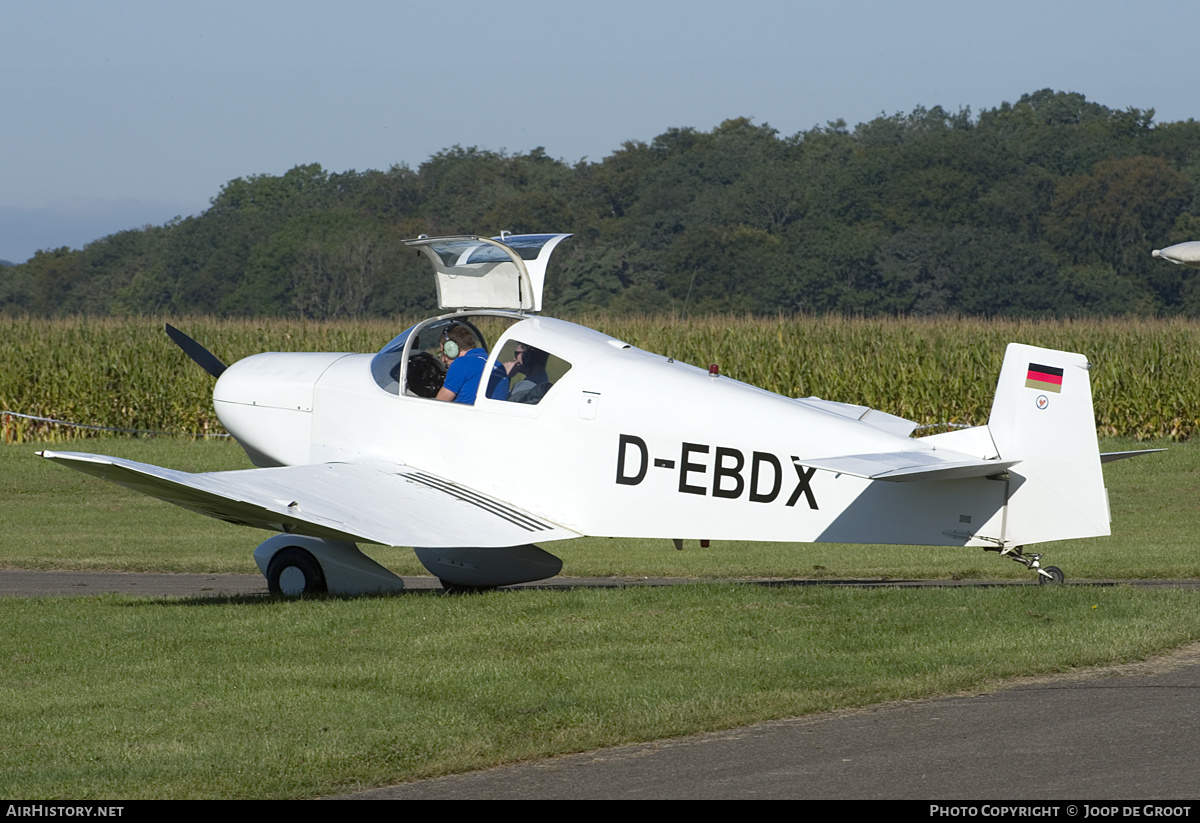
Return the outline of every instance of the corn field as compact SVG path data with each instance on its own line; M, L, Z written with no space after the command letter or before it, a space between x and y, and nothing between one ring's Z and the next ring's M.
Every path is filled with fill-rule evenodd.
M1095 365L1091 373L1098 434L1186 441L1200 429L1200 375L1195 356L1200 346L1200 323L1187 320L992 321L976 319L859 319L836 317L771 318L722 316L695 318L586 316L573 318L633 345L703 367L718 363L722 374L789 396L812 396L865 405L927 424L978 424L986 422L1006 343L1016 342L1081 352ZM60 320L0 318L4 344L0 356L0 410L96 426L203 436L223 432L211 406L212 378L187 358L162 331L162 321L77 318ZM261 351L376 351L412 320L329 321L193 319L172 321L227 363ZM89 436L91 431L4 414L5 442L70 439Z

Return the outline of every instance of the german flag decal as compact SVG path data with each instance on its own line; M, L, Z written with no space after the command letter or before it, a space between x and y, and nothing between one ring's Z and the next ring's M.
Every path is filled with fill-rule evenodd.
M1061 393L1063 376L1063 369L1031 363L1028 368L1025 386L1029 388L1057 393Z

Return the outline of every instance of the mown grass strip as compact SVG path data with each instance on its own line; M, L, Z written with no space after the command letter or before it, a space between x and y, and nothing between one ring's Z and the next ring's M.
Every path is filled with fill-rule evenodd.
M887 590L711 584L656 589L519 591L459 598L420 594L347 600L165 600L116 597L0 601L0 729L0 796L34 798L306 797L577 751L884 701L993 686L1003 679L1141 658L1200 639L1200 612L1195 591L1046 587Z

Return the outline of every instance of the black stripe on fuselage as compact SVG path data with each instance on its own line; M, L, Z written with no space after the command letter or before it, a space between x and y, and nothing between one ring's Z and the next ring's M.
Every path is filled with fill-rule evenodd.
M552 527L533 518L518 510L473 491L432 475L419 472L402 474L408 479L452 496L498 516L528 531L549 531Z

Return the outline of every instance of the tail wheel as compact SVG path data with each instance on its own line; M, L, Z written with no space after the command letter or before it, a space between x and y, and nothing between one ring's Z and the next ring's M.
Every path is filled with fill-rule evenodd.
M1056 584L1062 584L1065 580L1065 576L1062 570L1055 566L1048 566L1039 570L1038 580L1039 584L1045 584L1049 583Z
M268 589L271 594L295 597L307 594L322 593L327 591L326 582L319 563L308 551L295 547L282 549L274 555L268 565L267 576Z

